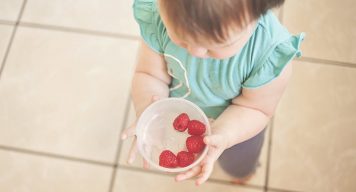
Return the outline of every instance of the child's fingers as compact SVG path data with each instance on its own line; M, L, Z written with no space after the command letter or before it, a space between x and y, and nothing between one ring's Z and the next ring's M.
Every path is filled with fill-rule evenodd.
M184 173L182 173L176 176L176 181L180 181L188 179L197 175L201 172L201 166L198 166L194 167L188 171Z
M136 158L137 152L137 141L136 143L137 138L135 137L134 137L131 147L129 154L128 163L131 164L133 163Z
M121 139L124 140L128 138L136 135L136 129L137 119L133 124L123 131L121 135ZM127 162L128 164L132 164L136 158L137 154L137 137L134 137L129 154L129 156ZM149 164L145 159L143 162L143 166L145 169L149 169ZM152 96L151 101L154 102L160 99L160 97L158 96Z
M182 181L190 178L195 176L199 174L201 170L201 168L202 167L198 166L196 167L195 167L184 173L180 174L176 177L176 181Z
M149 162L144 159L143 160L143 168L145 169L149 169L150 167L149 163L147 163Z
M213 167L215 162L220 155L219 151L218 151L214 149L213 150L209 150L207 155L204 161L201 173L199 176L198 180L196 181L196 185L200 185L206 181L210 176L213 170Z
M206 181L207 181L211 174L213 170L213 164L215 163L210 163L209 161L209 163L204 165L202 169L202 172L199 177L197 181L196 180L196 185L200 185L204 183Z
M128 138L129 137L131 137L135 135L136 133L136 128L135 130L136 126L136 122L137 124L136 120L133 124L123 131L121 135L121 139L124 140Z

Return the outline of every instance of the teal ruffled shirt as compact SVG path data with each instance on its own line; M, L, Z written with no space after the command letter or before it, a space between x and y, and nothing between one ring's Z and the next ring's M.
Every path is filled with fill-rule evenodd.
M268 12L260 18L254 32L244 47L235 55L226 59L204 59L195 57L191 55L184 49L173 43L168 36L164 25L160 17L155 0L135 0L133 6L135 18L140 27L141 35L148 46L158 53L163 55L167 64L168 72L172 77L172 81L170 87L170 97L181 97L191 101L198 105L206 114L209 118L216 118L231 104L231 100L240 95L242 88L257 88L270 82L278 76L286 65L295 57L301 55L299 48L305 34L293 36L283 27L271 11Z

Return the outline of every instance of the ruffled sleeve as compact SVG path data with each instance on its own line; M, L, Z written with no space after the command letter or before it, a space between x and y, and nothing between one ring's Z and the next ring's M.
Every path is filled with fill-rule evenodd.
M300 33L302 34L296 36L292 36L286 40L277 44L273 45L261 59L258 63L259 65L254 68L242 85L243 88L257 88L266 84L278 77L285 67L293 58L301 56L300 45L304 38L304 33Z
M162 46L158 33L159 34L160 27L162 28L161 20L157 11L156 2L153 0L135 0L133 6L134 17L136 21L139 25L141 35L144 40L148 46L158 53L163 53Z

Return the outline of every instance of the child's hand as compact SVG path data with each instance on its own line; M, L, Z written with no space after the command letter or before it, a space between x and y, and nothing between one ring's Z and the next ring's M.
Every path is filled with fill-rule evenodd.
M134 123L125 130L122 132L121 137L122 140L125 140L130 137L134 137L133 140L129 154L128 161L127 159L128 164L132 164L136 158L137 152L137 144L136 142L137 138L135 134L136 132L136 128L137 120L139 119L136 119ZM143 157L143 166L146 170L147 169L149 168L149 164ZM151 102L152 103L160 99L158 96L153 96Z
M182 173L176 176L176 181L180 181L188 179L197 176L196 185L200 185L206 181L210 176L213 170L213 167L215 162L226 148L227 148L228 144L227 141L226 136L220 133L216 132L211 135L207 136L205 136L204 141L208 148L208 152L207 155L198 166L194 167L188 171L184 173ZM215 130L219 130L216 127Z

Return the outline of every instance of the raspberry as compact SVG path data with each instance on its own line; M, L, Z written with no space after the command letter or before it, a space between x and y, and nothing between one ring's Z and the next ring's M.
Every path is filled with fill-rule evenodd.
M194 162L195 158L194 154L190 152L184 151L182 151L177 154L178 166L180 167L184 167L188 166Z
M189 120L188 127L188 133L191 135L203 135L205 133L206 129L205 125L201 122L197 120L191 120L190 122Z
M163 167L170 168L174 168L178 166L178 163L177 158L174 153L169 150L166 150L162 151L159 157L159 165Z
M173 123L173 127L177 130L181 132L185 131L187 128L188 124L190 120L188 115L186 113L182 113L177 117L176 117Z
M189 152L195 153L199 153L199 152L203 151L204 147L205 147L205 143L203 141L203 137L201 136L191 136L187 138L186 142L186 146Z

